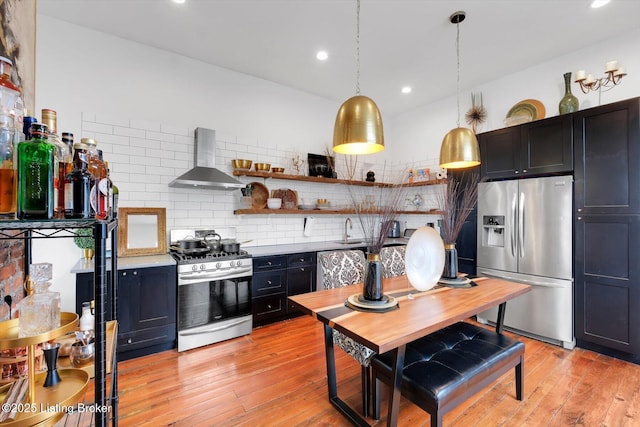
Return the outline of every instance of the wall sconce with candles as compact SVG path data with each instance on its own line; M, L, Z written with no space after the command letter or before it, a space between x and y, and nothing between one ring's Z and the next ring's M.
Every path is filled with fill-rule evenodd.
M586 74L585 70L580 70L576 72L576 76L575 83L578 83L583 93L586 94L591 91L599 91L599 104L600 102L600 96L601 92L610 90L621 82L622 78L627 74L624 68L618 66L618 62L614 60L606 63L605 70L605 77L595 79L592 74Z

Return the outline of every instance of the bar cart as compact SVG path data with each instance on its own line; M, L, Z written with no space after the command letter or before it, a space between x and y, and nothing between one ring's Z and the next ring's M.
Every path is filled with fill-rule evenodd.
M111 252L110 265L111 271L117 271L117 220L100 221L94 220L51 220L31 221L9 220L0 222L0 240L17 239L24 240L24 266L25 278L30 272L32 239L41 238L67 238L76 236L76 230L92 228L95 245L94 278L95 317L95 375L94 379L95 399L95 426L101 427L106 426L110 420L113 427L117 426L118 416L118 378L116 357L112 361L110 390L107 394L106 361L106 296L110 294L112 298L113 320L117 319L117 274L107 275L107 237L111 238ZM18 414L15 420L0 423L0 427L9 426L51 425L63 417L66 413L54 410L57 404L63 410L63 406L76 404L80 400L89 380L88 375L79 369L61 370L62 384L66 382L71 384L61 394L41 392L44 373L33 375L33 351L37 343L56 338L75 328L79 317L76 313L61 313L61 325L58 329L33 337L17 338L17 319L0 323L0 349L28 345L30 388L25 401L36 402L37 413Z

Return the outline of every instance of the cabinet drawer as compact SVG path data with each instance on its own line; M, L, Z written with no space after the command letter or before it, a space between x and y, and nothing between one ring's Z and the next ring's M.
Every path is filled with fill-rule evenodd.
M270 271L254 274L252 280L252 298L278 293L286 292L286 270L277 270L275 271Z
M168 325L123 333L118 335L118 352L124 352L132 350L139 349L156 345L171 342L176 340L176 324L170 324Z
M284 317L286 314L286 294L282 293L279 294L256 298L252 300L252 309L254 326L258 326L263 325L273 320Z
M311 265L316 265L316 252L309 252L307 253L302 253L290 255L288 256L287 265L289 268L294 267L306 266Z
M253 259L253 271L259 271L270 270L275 269L286 268L286 256L274 256L272 257L258 257Z

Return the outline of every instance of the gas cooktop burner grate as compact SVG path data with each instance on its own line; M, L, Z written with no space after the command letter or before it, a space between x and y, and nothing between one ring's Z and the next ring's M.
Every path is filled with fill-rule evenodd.
M178 263L191 263L212 261L225 260L229 260L247 258L251 257L247 251L240 250L239 252L211 252L192 254L187 254L179 252L180 251L171 250L171 254Z

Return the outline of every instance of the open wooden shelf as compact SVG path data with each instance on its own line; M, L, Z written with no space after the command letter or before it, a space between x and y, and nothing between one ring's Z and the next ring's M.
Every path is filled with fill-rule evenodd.
M377 182L371 182L355 180L347 180L331 178L300 175L292 175L288 174L246 170L239 170L237 169L233 171L233 176L239 176L258 177L268 179L270 178L275 179L301 181L334 184L345 184L363 186L386 187L392 187L396 184ZM402 183L402 187L414 187L443 184L447 182L444 178L439 180L435 180L423 181L411 183Z
M261 209L239 209L234 211L234 214L238 215L245 214L252 215L259 214L263 215L268 214L275 214L279 215L288 214L316 215L337 214L349 214L353 215L357 212L353 209L330 210L320 209L270 209L265 208ZM442 211L434 209L424 210L418 211L414 210L408 211L398 211L398 214L420 214L424 215L426 214L435 215L442 214ZM364 214L378 214L381 212L375 211L368 211Z

